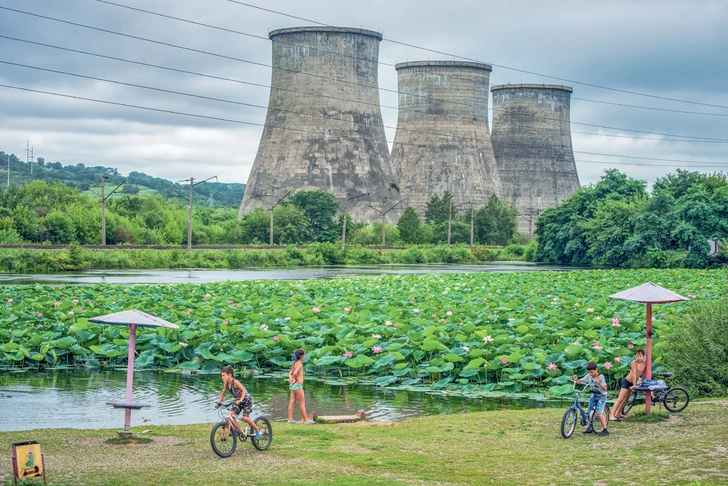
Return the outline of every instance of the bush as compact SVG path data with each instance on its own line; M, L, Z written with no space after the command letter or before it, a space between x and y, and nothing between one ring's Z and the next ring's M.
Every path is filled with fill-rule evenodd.
M524 245L518 244L511 244L506 247L507 252L508 252L518 257L522 257L524 255L525 249Z
M687 389L693 397L727 396L728 392L728 301L714 301L706 303L695 303L690 314L686 317L685 321L675 326L665 342L665 364L673 374L674 382Z

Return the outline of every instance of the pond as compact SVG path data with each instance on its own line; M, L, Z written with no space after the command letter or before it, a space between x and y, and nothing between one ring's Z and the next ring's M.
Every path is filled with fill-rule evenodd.
M345 276L395 274L420 274L541 271L572 271L580 268L542 265L526 262L488 262L480 264L374 265L253 268L237 270L219 270L201 269L179 270L127 270L113 271L109 270L52 274L0 274L0 285L49 284L155 284L204 283L225 281L268 280L293 280L326 279Z
M127 374L122 370L90 372L74 370L41 372L1 372L0 380L0 432L49 428L78 428L93 429L122 427L124 413L105 404L124 400ZM493 398L471 398L440 394L388 389L357 384L335 385L307 379L305 390L308 411L324 415L349 415L365 409L369 421L384 422L426 415L464 413L488 410L564 406L560 401L547 402L533 399ZM197 375L138 370L134 376L133 402L152 406L132 413L132 427L137 429L149 425L176 425L213 422L218 418L213 406L222 388L219 374ZM249 390L254 399L253 416L264 414L276 421L286 421L289 398L287 380L282 376L272 377L244 377L240 380ZM300 420L300 413L297 406L294 418Z

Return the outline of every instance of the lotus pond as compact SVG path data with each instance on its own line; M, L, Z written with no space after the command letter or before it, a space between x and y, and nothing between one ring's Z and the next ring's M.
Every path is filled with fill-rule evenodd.
M307 348L306 373L325 380L418 390L426 389L472 396L544 396L558 396L571 388L567 381L573 372L582 373L588 360L596 361L609 378L624 376L635 347L644 346L644 304L608 299L610 294L650 281L696 300L723 298L726 294L726 271L673 269L554 272L476 273L424 275L390 275L302 281L258 281L168 285L8 286L0 290L0 370L81 367L92 369L124 368L126 362L128 329L89 323L89 317L136 308L181 325L179 329L139 330L136 369L163 369L196 374L215 373L227 362L249 373L269 373L287 369L294 348ZM687 302L654 306L655 362L659 366L661 338L680 318L692 302Z

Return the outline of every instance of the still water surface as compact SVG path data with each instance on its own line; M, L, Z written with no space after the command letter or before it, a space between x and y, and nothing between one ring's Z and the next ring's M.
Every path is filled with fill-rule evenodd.
M59 371L14 373L6 371L0 373L0 432L46 428L123 428L123 411L107 406L105 402L123 402L125 397L126 373L122 370L91 372L66 370ZM558 402L542 402L534 400L503 398L467 398L352 384L344 385L333 385L307 379L305 390L308 411L324 415L354 414L359 410L366 410L368 421L383 422L426 415L463 413L502 409L515 409L563 405ZM132 413L132 427L143 427L149 425L177 425L218 421L213 405L219 396L222 385L219 375L189 375L150 371L141 371L134 374L133 402L152 406ZM286 421L289 398L287 381L284 377L244 378L240 379L254 398L253 416L264 414L276 421ZM300 421L300 413L297 406L294 418Z
M296 280L319 279L360 275L460 273L532 271L572 271L578 268L541 265L525 262L488 262L479 264L385 265L333 266L288 267L278 268L254 268L238 270L213 270L205 269L183 270L146 270L96 271L50 274L0 274L0 285L49 284L153 284L204 283L225 281L268 280Z

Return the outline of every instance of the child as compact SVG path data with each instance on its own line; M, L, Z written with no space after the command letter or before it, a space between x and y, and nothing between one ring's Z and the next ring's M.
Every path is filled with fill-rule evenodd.
M235 404L232 408L232 415L234 419L242 412L242 417L243 421L250 425L255 431L255 440L261 439L261 433L260 428L248 417L252 410L253 401L251 396L240 382L234 378L234 370L232 366L226 364L221 371L221 376L223 383L223 389L218 401L215 405L215 408L218 408L224 399L225 395L228 390L232 393L235 400Z
M604 376L598 372L596 362L589 362L587 365L587 375L580 379L575 374L573 377L574 381L579 384L590 385L592 395L589 402L588 411L594 410L602 425L602 430L597 435L605 436L609 434L605 417L603 413L607 397L607 386ZM591 422L583 433L594 433Z
M620 394L612 410L612 415L609 420L615 421L619 421L627 416L623 414L623 409L637 382L640 378L644 378L646 369L645 354L644 349L637 349L635 352L635 359L632 361L629 374L622 380L621 385Z
M297 400L303 416L302 423L307 424L313 424L314 422L308 419L305 406L305 397L303 387L303 360L305 356L305 351L299 347L295 352L293 357L294 361L289 370L289 378L290 400L288 410L288 423L291 424L299 423L293 420L293 414L295 403Z

